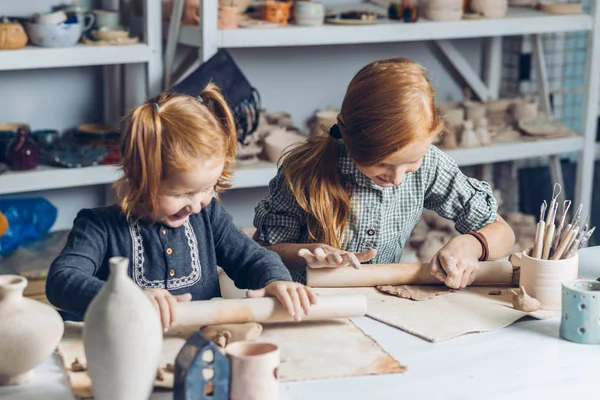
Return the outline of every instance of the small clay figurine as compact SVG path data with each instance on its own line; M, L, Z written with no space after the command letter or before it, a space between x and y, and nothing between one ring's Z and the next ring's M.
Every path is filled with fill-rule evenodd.
M478 137L473 128L473 122L467 119L463 124L463 130L461 138L461 144L460 142L461 147L469 148L476 147L480 146L480 142Z
M476 132L477 136L481 145L489 145L491 142L491 140L488 128L488 120L485 118L481 118L477 121Z
M512 299L513 307L518 310L526 312L533 312L539 310L541 307L541 303L536 299L528 295L525 290L523 286L520 287L521 291L518 293L512 289L511 291L513 295Z
M74 361L71 365L71 371L74 372L79 372L86 371L87 369L87 367L85 365L81 364L77 358L76 357Z

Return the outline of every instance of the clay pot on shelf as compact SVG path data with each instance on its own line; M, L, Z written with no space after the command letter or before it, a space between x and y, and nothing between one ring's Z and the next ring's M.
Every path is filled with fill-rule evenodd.
M0 330L0 385L15 385L25 383L33 377L33 369L49 358L59 344L64 332L64 324L62 318L54 308L39 301L23 297L23 292L28 282L26 278L16 275L0 275L0 319L2 328ZM35 328L31 325L35 323Z
M222 6L224 7L219 7L218 12L218 29L224 29L222 30L231 29L238 29L238 10L237 6Z
M28 170L35 169L40 163L41 157L39 148L33 140L29 136L29 131L22 127L18 129L17 138L10 142L6 150L6 158L10 168L14 170Z
M296 1L294 7L294 21L296 25L305 26L318 26L323 25L324 21L324 17L325 13L323 4L318 2L308 1Z
M467 120L476 121L486 116L486 106L484 103L473 101L467 101L464 103L465 111L465 117Z
M561 310L561 299L562 288L561 286L563 282L576 279L578 274L578 254L568 259L560 260L543 260L530 257L528 250L521 253L516 253L510 256L510 262L516 267L520 267L520 285L524 287L527 293L541 303L541 309L546 310Z
M425 18L431 21L454 21L461 20L463 15L463 0L426 0L421 5L422 13Z
M480 13L486 17L491 18L501 18L505 16L508 10L508 0L471 0L470 5L471 10L477 13Z
M306 140L304 136L281 129L281 130L272 131L268 136L264 138L264 148L268 158L272 162L277 163L284 152L288 150L292 146L300 144Z
M517 122L522 119L532 119L537 118L538 114L539 103L537 98L533 98L529 99L523 99L516 101L513 105L512 109L512 113L514 118Z
M231 366L230 400L274 400L278 399L279 390L278 369L280 362L280 350L276 345L269 343L242 341L228 344L225 350Z
M22 25L18 22L11 22L5 17L1 23L0 21L0 50L13 50L22 48L26 45L28 41L28 37Z
M110 274L106 282L90 304L84 316L83 342L95 400L139 400L148 399L152 392L162 349L163 335L160 318L151 301L128 275L128 259L123 257L113 257L109 259Z
M293 2L283 2L267 1L262 4L262 19L267 21L276 23L282 25L287 25L290 18L291 9Z

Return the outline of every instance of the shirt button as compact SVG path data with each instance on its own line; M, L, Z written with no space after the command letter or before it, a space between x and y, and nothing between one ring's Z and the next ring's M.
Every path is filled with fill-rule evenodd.
M172 268L169 272L169 274L171 277L175 276L175 270L173 269Z
M164 235L166 235L167 232L166 229L162 228L161 230L161 234Z
M375 235L376 231L372 228L370 228L367 232L368 235L371 236Z
M170 255L174 252L173 251L171 248L167 248L166 251L167 254Z

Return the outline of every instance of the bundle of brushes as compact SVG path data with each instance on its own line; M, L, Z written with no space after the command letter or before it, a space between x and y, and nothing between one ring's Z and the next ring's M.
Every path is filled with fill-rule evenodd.
M583 204L580 204L573 216L571 223L565 226L565 222L571 203L569 200L565 201L561 210L562 214L556 226L558 206L557 199L562 189L559 184L555 184L549 207L545 200L541 206L540 217L536 231L534 246L531 253L532 258L548 260L555 260L568 259L574 256L583 245L587 242L594 232L596 227L588 228L589 219L580 227L580 219Z

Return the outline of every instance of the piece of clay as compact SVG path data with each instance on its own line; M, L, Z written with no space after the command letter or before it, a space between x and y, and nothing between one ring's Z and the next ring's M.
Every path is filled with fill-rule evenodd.
M418 301L430 300L440 295L450 293L454 290L438 286L410 285L385 285L376 287L379 291L402 298Z
M525 290L523 286L521 286L521 290L518 294L516 291L512 290L510 291L513 293L512 302L515 309L526 312L533 312L539 310L542 304L536 299L528 295Z
M165 368L165 371L170 373L174 373L174 364L170 363L168 363Z
M77 358L76 357L74 361L71 365L71 371L73 372L77 372L86 371L87 369L87 367L85 365L81 364Z
M239 341L249 341L256 340L261 334L263 329L261 324L252 322L253 323L233 324L226 324L207 326L200 329L200 331L207 339L217 343L217 346L225 340L226 344Z
M155 380L158 381L163 381L164 379L164 374L161 368L158 368Z
M501 295L502 293L503 292L499 289L495 289L490 291L487 293L490 295Z

